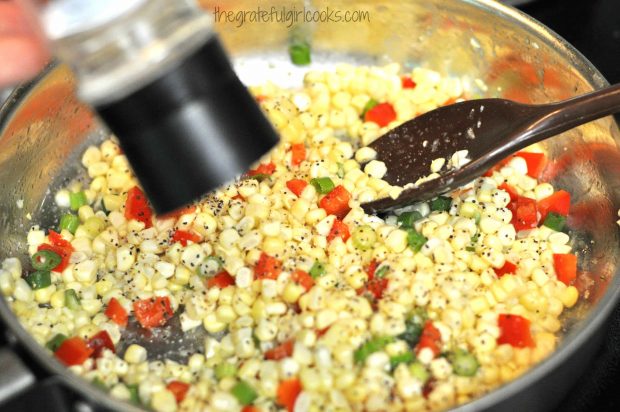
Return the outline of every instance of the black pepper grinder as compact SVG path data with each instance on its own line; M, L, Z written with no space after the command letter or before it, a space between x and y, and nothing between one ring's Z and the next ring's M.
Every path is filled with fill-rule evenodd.
M278 143L278 136L250 94L237 77L213 28L212 16L200 9L193 0L114 0L86 2L82 0L56 0L42 4L38 11L44 30L56 55L72 67L78 80L78 96L94 107L101 118L118 139L134 171L157 213L166 213L182 207L241 174Z

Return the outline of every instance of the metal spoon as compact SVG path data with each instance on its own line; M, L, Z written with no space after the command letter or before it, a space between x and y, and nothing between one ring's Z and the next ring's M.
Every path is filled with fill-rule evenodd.
M470 161L459 168L439 172L439 177L403 191L397 199L383 198L361 205L367 214L391 211L416 202L428 200L472 181L501 160L527 146L553 136L577 126L620 111L620 83L587 94L559 102L541 105L526 105L503 99L482 99L461 102L436 109L406 122L390 131L369 145L378 153L376 159L384 162L387 167L387 172L383 179L393 185L404 186L430 174L430 163L437 158L450 158L456 151L467 150Z

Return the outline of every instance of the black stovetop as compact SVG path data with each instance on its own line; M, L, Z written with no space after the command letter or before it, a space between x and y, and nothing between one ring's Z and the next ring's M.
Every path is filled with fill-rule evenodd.
M580 51L597 67L610 83L620 83L620 0L536 0L519 8L544 23L563 37ZM562 412L611 411L620 411L620 349L620 305L614 312L608 326L605 341L590 369L583 375L557 410ZM53 391L42 391L46 396L37 396L37 389L31 391L32 395L0 408L0 410L13 412L39 410L69 411L73 409L70 405L72 396L57 388Z
M521 7L521 9L545 24L563 37L590 60L610 83L620 83L620 0L585 0L581 1L561 0L538 0ZM562 412L613 411L620 411L620 391L618 387L620 380L620 306L617 306L607 328L607 335L604 343L591 367L581 378L557 410ZM620 115L616 117L620 122Z

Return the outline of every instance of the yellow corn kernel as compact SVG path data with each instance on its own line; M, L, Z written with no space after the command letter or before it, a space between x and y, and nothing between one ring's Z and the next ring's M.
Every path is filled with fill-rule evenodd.
M125 352L124 359L127 362L131 364L138 364L146 361L147 357L147 350L142 346L135 344L131 344Z
M563 304L565 307L570 308L575 305L579 297L579 293L577 289L573 286L567 286L569 287L565 288L561 295L561 300Z
M175 272L173 278L172 277L173 282L179 285L185 285L189 283L190 278L192 275L192 273L187 267L183 266L177 266L175 270Z
M519 302L529 311L537 313L541 313L545 311L547 307L547 298L542 295L541 293L536 290L526 292L519 297Z
M261 248L266 254L273 256L278 256L282 255L284 251L285 245L281 238L277 237L264 237Z
M282 294L282 298L285 302L290 303L295 303L305 291L305 288L299 284L290 282L285 287Z
M475 314L479 314L484 312L489 309L489 307L487 299L483 296L479 296L470 300L469 305L472 310Z
M217 333L222 331L226 328L227 324L218 320L215 313L209 313L203 320L203 325L206 330L210 333Z
M541 322L541 326L548 331L554 333L560 330L561 326L561 325L560 321L556 318L550 315L548 315L543 318Z

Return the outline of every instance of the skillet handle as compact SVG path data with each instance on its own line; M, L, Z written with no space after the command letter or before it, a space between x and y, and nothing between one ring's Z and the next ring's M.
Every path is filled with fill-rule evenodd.
M22 393L35 383L36 379L34 375L24 364L17 354L9 347L1 347L0 352L0 406L12 398Z

